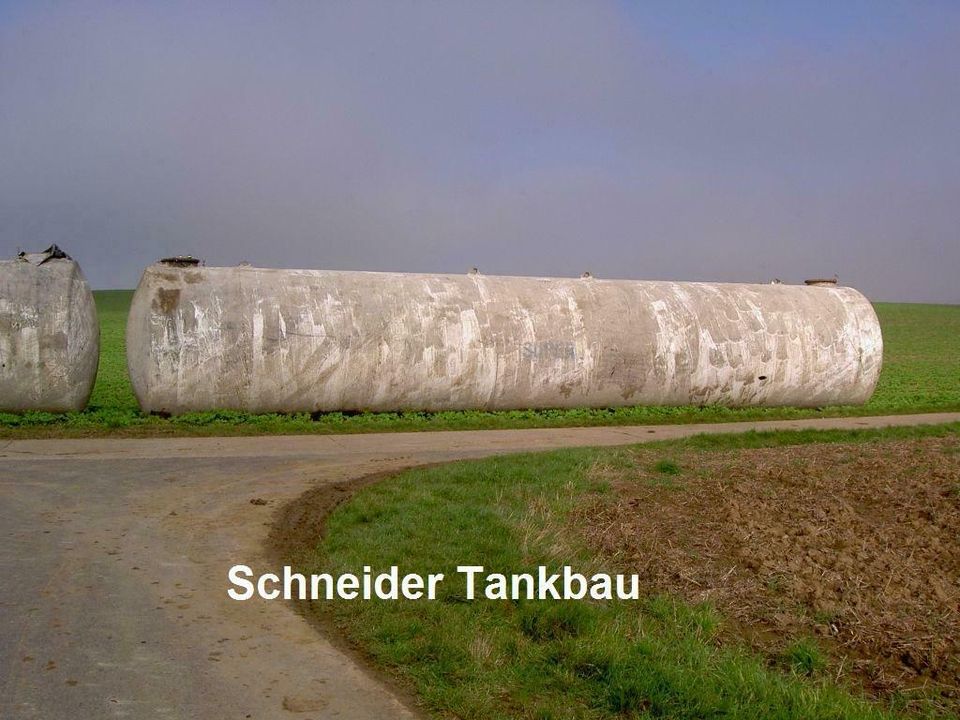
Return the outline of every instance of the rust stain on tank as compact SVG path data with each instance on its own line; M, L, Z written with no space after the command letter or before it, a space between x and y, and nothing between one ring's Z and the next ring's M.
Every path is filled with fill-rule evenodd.
M164 315L171 315L176 309L179 303L181 293L181 289L176 289L158 288L153 304L155 310Z

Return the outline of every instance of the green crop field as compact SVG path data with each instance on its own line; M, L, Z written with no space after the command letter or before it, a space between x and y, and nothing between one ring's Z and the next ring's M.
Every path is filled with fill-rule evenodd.
M391 431L512 428L706 422L882 414L960 410L960 306L878 303L876 307L884 334L884 367L876 393L869 403L861 407L734 409L719 407L636 407L601 410L590 409L492 412L393 413L257 415L231 411L198 412L168 419L140 413L126 373L124 331L132 290L95 291L101 326L101 357L97 382L87 411L76 414L27 413L22 415L0 413L0 437L121 435L126 436L255 434L276 433L329 433Z

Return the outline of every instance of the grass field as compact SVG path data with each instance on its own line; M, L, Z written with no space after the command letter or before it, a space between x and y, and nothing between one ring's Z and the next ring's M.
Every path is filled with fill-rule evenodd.
M613 572L618 558L600 554L581 531L597 513L576 512L617 501L611 485L593 472L598 466L636 475L634 482L656 482L660 492L678 493L699 483L738 482L738 478L688 472L698 461L726 450L784 447L809 443L870 443L874 455L897 443L936 441L933 452L956 454L960 424L867 431L785 432L701 437L628 449L582 449L500 457L411 470L362 489L327 518L325 537L314 551L290 559L300 572L358 573L363 565L372 564L376 573L396 564L402 573L445 573L438 601L322 601L309 604L322 622L335 625L355 647L402 686L413 692L435 717L555 719L566 718L888 718L904 716L950 717L957 698L944 704L935 689L885 694L871 702L858 694L844 672L852 663L830 662L818 636L778 639L765 652L746 647L717 608L647 591L639 601L465 600L465 585L456 565L483 565L488 572L521 573L545 564L554 573L567 564L584 573ZM848 446L837 446L838 455L858 455ZM655 520L640 507L636 516Z
M124 343L125 323L132 291L96 291L95 295L101 323L101 353L99 373L89 407L85 412L64 414L30 413L22 415L0 414L0 437L120 435L125 436L339 433L352 432L510 428L707 422L960 410L960 306L878 303L876 307L884 333L884 367L875 396L864 407L833 407L816 410L788 408L762 409L730 409L719 407L638 407L598 410L590 409L493 412L396 413L256 415L230 411L193 413L169 419L140 414L127 376Z

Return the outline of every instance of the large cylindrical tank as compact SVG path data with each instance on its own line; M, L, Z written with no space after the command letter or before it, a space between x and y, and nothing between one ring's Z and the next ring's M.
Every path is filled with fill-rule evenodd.
M55 412L78 411L85 408L93 388L99 360L99 326L92 292L77 263L54 246L41 253L23 253L12 261L0 261L0 411L16 412L34 410Z
M210 267L158 263L146 268L133 300L127 328L128 365L135 392L143 410L173 413L213 409L237 409L258 412L365 410L371 411L601 407L632 405L721 404L731 406L815 406L864 403L872 394L881 368L882 344L879 322L868 299L851 288L486 276L478 274L445 275Z

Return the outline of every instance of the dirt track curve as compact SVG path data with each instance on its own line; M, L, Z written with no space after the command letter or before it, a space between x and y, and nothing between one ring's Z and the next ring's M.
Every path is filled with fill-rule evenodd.
M284 504L319 485L419 464L565 446L616 445L710 433L755 429L856 428L960 421L960 413L701 425L353 435L123 440L0 440L0 588L0 717L7 718L410 718L415 712L281 601L231 601L227 596L226 570L235 563L246 563L259 572L274 570L264 546L271 520Z

